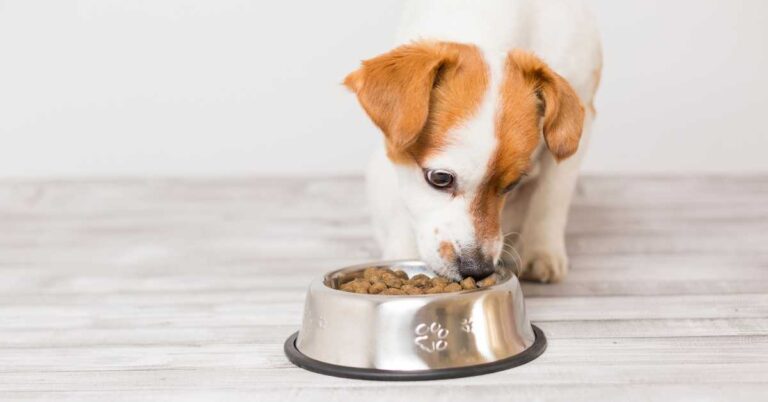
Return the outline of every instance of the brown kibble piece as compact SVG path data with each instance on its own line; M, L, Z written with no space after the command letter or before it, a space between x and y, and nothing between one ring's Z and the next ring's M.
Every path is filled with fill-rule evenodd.
M391 276L387 276L383 278L383 282L390 288L401 288L403 284L403 281L399 278L398 278L393 275Z
M483 287L487 287L496 284L496 276L492 275L485 278L478 282L477 283L478 286L482 288Z
M362 278L357 278L353 280L345 283L340 286L340 289L344 291L356 293L368 293L368 289L370 285L368 281Z
M356 278L349 282L350 283L362 285L370 285L370 281L368 279L364 278Z
M371 267L372 268L366 268L363 272L363 278L370 280L374 279L379 278L381 277L381 273L379 269Z
M444 293L445 291L445 287L439 286L434 286L430 288L425 290L424 293L427 294L433 294Z
M381 292L380 294L385 295L405 295L405 291L404 293L401 289L392 288L388 288Z
M368 293L373 294L378 294L382 292L387 289L387 285L383 282L375 282L375 283L371 285L368 289Z
M443 287L447 285L452 282L450 280L442 277L437 276L432 278L431 279L430 281L432 286L438 286Z
M460 291L462 290L462 286L459 284L454 282L447 285L443 288L445 292L455 292Z
M404 281L409 279L408 276L408 275L405 271L399 270L395 271L394 270L394 275Z
M421 274L418 274L411 278L410 282L413 286L422 287L428 287L431 285L431 281L429 277L425 275Z
M460 283L461 287L466 290L472 289L476 289L477 285L473 277L468 277L463 279Z
M356 288L367 290L370 286L371 285L369 281L363 278L357 278L347 284L356 289L358 289Z
M423 294L423 290L420 288L407 283L405 283L400 289L409 295L414 295Z
M382 280L391 279L399 279L394 273L386 272L382 272L381 274L381 278Z
M380 268L380 273L381 271L382 275L389 274L394 275L395 273L394 271L388 268Z
M340 286L340 290L341 290L349 292L354 292L354 285L353 287L351 283L345 283Z
M367 279L371 279L371 277L378 274L379 270L375 268L367 268L363 270L363 278Z
M416 287L410 286L406 289L400 289L403 290L406 294L411 295L420 295L424 294L424 293L423 289Z

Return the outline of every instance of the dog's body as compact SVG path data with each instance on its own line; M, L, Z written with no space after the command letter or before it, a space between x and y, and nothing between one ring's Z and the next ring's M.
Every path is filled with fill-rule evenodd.
M583 6L572 0L409 0L399 35L401 47L363 63L363 67L346 78L345 84L357 94L364 109L385 134L385 149L373 156L366 178L376 237L386 259L421 258L440 274L451 277L485 275L500 262L517 268L524 277L542 281L559 281L568 270L564 234L568 210L594 112L592 104L601 73L601 47L595 23Z

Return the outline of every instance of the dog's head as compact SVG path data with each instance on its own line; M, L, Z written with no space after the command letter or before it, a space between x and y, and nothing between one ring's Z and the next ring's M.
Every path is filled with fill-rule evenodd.
M530 165L532 156L542 136L549 150L558 161L576 152L581 134L584 112L577 96L568 83L533 54L515 50L497 60L488 60L476 46L446 42L416 42L363 62L361 67L346 77L344 84L356 94L365 111L384 134L388 157L396 166L401 195L410 215L421 258L437 272L450 277L488 275L499 262L503 244L500 217L506 194L513 190Z

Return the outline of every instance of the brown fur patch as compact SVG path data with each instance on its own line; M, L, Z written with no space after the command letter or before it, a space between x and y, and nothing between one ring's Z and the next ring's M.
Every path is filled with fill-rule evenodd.
M439 245L439 249L438 250L439 254L443 260L451 262L456 259L456 252L453 246L450 242L446 241L442 241Z
M477 111L488 85L487 67L480 52L475 46L448 42L430 42L422 41L399 47L387 53L363 62L361 68L346 77L345 84L349 89L356 93L361 104L369 116L385 135L388 156L395 163L421 163L428 157L442 148L447 142L446 135L449 130L468 118Z
M501 234L500 219L505 197L504 195L495 190L494 186L485 181L479 191L473 200L471 210L476 239L482 245L486 242L491 241Z
M509 54L507 61L507 80L512 75L521 75L529 87L543 99L545 112L543 118L543 135L550 151L558 161L567 158L577 151L583 127L584 109L578 96L567 81L548 67L544 62L532 54L524 51L514 51Z
M472 205L472 211L477 240L484 241L496 238L500 233L500 218L505 196L503 190L519 179L530 166L530 158L539 143L539 122L543 118L543 134L550 152L559 160L566 158L576 152L582 129L584 112L577 95L566 81L554 72L542 61L530 53L519 51L514 51L509 54L506 62L503 81L500 88L500 103L497 115L496 134L499 141L498 149L489 164L487 173Z

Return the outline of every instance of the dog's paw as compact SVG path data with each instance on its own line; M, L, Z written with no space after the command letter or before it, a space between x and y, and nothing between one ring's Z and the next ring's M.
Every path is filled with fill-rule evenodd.
M549 251L534 251L530 253L525 253L523 260L523 271L521 275L521 279L548 283L557 282L563 279L567 273L568 269L568 261L565 251Z

